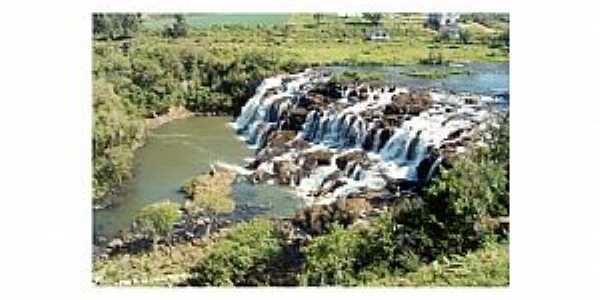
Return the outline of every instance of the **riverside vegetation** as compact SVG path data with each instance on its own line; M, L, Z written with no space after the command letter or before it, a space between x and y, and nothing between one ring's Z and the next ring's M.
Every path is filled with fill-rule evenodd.
M290 221L259 219L238 223L210 234L200 243L154 244L152 250L137 254L119 253L106 259L94 260L94 282L104 284L191 285L462 285L504 286L508 284L508 230L504 218L509 213L508 180L508 117L504 117L498 127L482 134L488 147L471 147L467 153L455 157L430 184L412 195L399 197L387 206L383 214L352 223L333 220L322 232L311 237L295 238L297 233ZM194 16L159 16L95 14L94 18L93 79L94 130L93 135L93 200L99 202L130 178L134 150L143 144L147 130L144 120L166 114L173 107L183 107L195 113L236 114L263 78L282 72L292 72L311 66L334 64L359 65L376 64L380 65L422 63L435 59L444 62L485 61L506 61L508 57L508 28L504 16L487 18L470 15L466 17L468 38L450 41L422 25L423 20L416 14L394 15L385 14L376 22L391 33L392 41L385 44L364 41L364 31L373 28L373 21L330 16L292 15L285 20L278 19L269 25L211 25L186 21ZM155 241L169 235L175 223L182 218L181 210L210 210L213 220L218 212L233 210L227 201L232 178L217 174L225 184L207 185L204 177L194 178L183 186L192 207L181 207L169 202L155 204L141 211L136 221L142 233ZM380 80L380 74L346 73L333 79L337 82L359 82Z

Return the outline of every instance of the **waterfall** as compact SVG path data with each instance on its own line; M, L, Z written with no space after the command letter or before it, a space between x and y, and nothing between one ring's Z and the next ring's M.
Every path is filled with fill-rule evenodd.
M435 172L436 168L438 168L441 163L443 159L442 156L439 156L434 162L429 169L425 179L425 182L429 182L430 181L432 177L434 172Z
M351 176L352 179L357 181L361 180L362 170L362 168L359 163L355 168Z
M276 87L281 85L281 77L274 77L272 78L268 78L262 81L262 82L257 88L254 96L248 100L246 104L242 108L240 115L237 119L235 123L235 127L239 130L245 130L249 124L255 120L257 112L260 109L264 96L268 90Z
M284 125L281 121L283 115L293 106L293 102L297 100L299 95L310 81L315 79L315 74L309 70L302 73L286 76L277 76L265 79L257 88L255 94L242 108L240 115L232 125L246 142L259 148L265 143L265 139L269 132Z
M330 161L330 164L326 166L317 167L311 175L305 178L301 179L298 188L303 194L311 194L319 191L321 187L325 182L327 178L338 170L337 166L335 162L337 155L333 155Z
M406 88L398 88L378 90L368 89L365 96L363 87L343 88L339 99L328 98L324 101L314 101L308 93L315 84L329 80L321 74L309 70L298 74L277 76L265 79L256 90L256 94L242 107L241 113L233 125L237 132L251 147L262 148L267 144L269 135L275 130L282 129L298 128L300 124L296 124L296 111L308 109L306 115L299 115L305 120L295 139L303 139L316 147L327 148L335 152L330 165L318 167L306 175L290 174L290 185L305 195L320 194L326 182L335 183L332 195L337 199L365 189L381 189L385 187L387 178L417 181L417 167L433 149L439 148L446 143L452 144L458 142L487 117L487 112L476 105L466 105L460 95L431 92L432 106L420 111L418 115L387 112L388 105L402 105L394 96L410 93ZM353 161L338 175L335 157L346 150L358 148L368 152L366 164L361 161ZM427 173L426 180L430 180L435 169L439 167L442 158L438 157ZM259 168L271 175L273 166L266 161Z
M372 148L373 152L379 152L380 144L381 132L382 134L383 129L381 128L379 129L377 129L377 131L375 135L373 146Z

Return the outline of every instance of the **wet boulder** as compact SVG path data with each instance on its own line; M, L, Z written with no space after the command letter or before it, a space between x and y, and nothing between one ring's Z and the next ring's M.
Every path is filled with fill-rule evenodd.
M301 228L311 234L319 234L324 233L331 221L332 212L331 211L331 207L328 205L315 205L303 209L297 212L291 220L294 225Z
M277 147L284 147L286 143L287 143L292 140L296 137L296 132L291 130L278 130L270 133L267 139L267 146L272 148Z
M266 147L262 149L256 154L256 155L255 159L247 164L246 167L250 169L255 169L263 163L269 161L275 157L283 154L288 150L284 147Z
M301 160L303 159L305 163L302 164L304 165L306 164L311 165L316 164L316 166L324 166L329 165L333 156L333 152L330 151L325 149L320 149L318 150L310 151L306 151L301 154Z
M373 149L373 151L380 151L388 141L393 134L392 130L389 128L385 128L381 131L379 139L380 137L380 139L378 147L377 148L379 149Z
M273 163L273 170L279 184L289 184L292 179L292 175L296 172L296 168L291 161L285 160L275 160Z
M325 195L329 193L333 193L336 189L346 184L347 183L343 180L339 178L333 178L329 180L324 182L319 192L320 195Z
M432 104L432 100L430 95L426 93L422 92L414 92L414 91L407 94L400 94L392 96L392 103L388 104L384 109L384 113L388 115L402 114L406 114L417 115L422 111L428 109Z
M365 161L367 160L367 156L365 151L363 150L351 150L353 151L348 151L336 157L336 158L335 162L339 170L346 170L346 166L347 166L349 162L358 162Z
M338 222L345 225L349 225L355 222L359 217L363 216L372 209L370 203L364 198L351 198L349 199L345 199L339 200L333 203L334 208L333 219Z
M290 111L290 118L288 119L289 123L289 128L296 131L301 130L304 123L306 119L307 113L308 115L308 110L304 108L300 107L299 107Z
M342 92L341 94L342 89L340 84L332 82L329 82L325 83L320 83L315 86L310 92L311 93L319 94L327 97L337 99L342 97Z
M333 223L338 223L347 226L352 224L359 218L369 212L372 208L367 199L358 197L360 198L355 198L339 200L327 205L315 205L304 209L297 212L291 220L294 225L306 231L311 234L321 234L326 232L331 227Z
M309 142L301 138L295 138L287 143L287 144L290 148L295 149L301 151L309 148L310 146Z

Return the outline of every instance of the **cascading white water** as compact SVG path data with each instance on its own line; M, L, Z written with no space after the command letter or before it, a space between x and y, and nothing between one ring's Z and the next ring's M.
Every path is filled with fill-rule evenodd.
M305 177L296 174L292 175L289 184L306 195L317 193L328 177L338 170L334 157L348 149L366 149L371 164L366 167L355 165L338 179L345 183L333 191L329 197L338 198L343 197L366 188L371 189L383 188L385 184L382 174L389 178L417 181L417 168L431 149L438 148L451 140L457 140L462 136L462 132L485 120L487 112L472 105L465 105L461 97L457 95L431 92L432 106L416 115L402 115L400 119L390 121L388 115L386 128L382 125L384 116L383 110L392 102L394 95L406 94L409 90L398 88L390 89L386 88L382 90L369 90L363 100L349 99L350 89L342 90L342 98L308 112L297 137L306 140L316 147L332 149L335 153L330 165L318 167ZM268 134L275 130L282 128L285 114L296 108L300 100L315 83L329 79L309 70L298 74L268 78L257 88L256 93L244 106L234 125L240 135L250 144L261 147L265 144ZM430 180L433 171L442 160L438 159L431 166L424 180ZM268 172L272 173L272 163L260 167ZM394 128L389 124L398 124Z
M286 76L281 75L265 79L257 89L255 95L242 107L240 115L232 125L238 132L244 140L256 147L261 145L264 141L268 133L279 126L278 124L284 112L288 111L292 107L292 103L302 90L303 85L313 80L323 80L323 78L317 77L314 72L308 70L298 74Z

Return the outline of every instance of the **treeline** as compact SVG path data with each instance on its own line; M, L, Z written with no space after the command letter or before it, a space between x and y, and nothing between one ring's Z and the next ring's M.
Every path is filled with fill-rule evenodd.
M96 201L121 184L130 177L134 149L142 143L144 138L144 123L138 109L127 100L115 93L113 85L102 79L93 81L93 140L92 144L93 154L93 199Z
M488 27L497 28L502 28L507 26L510 21L510 15L507 13L467 13L465 14L461 14L460 19L463 22L475 22L484 25Z
M139 29L142 22L142 15L139 13L135 14L117 13L94 13L92 16L92 25L94 38L99 39L108 39L115 40L113 39L131 38Z

